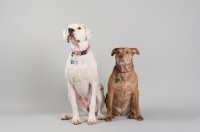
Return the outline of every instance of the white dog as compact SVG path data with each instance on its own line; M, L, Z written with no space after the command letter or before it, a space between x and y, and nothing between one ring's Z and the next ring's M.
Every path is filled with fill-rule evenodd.
M63 31L63 35L64 39L67 39L67 42L71 44L71 50L72 50L68 58L65 71L65 76L67 80L68 86L68 97L71 104L73 114L68 114L62 117L62 120L66 120L72 118L72 122L75 126L76 125L81 123L79 115L79 110L86 112L89 112L88 116L88 124L91 125L96 123L95 111L96 113L97 111L97 116L99 120L103 120L105 118L102 114L102 109L104 105L104 100L105 98L103 92L103 87L100 83L100 82L97 70L97 64L95 60L92 52L88 43L88 38L89 40L93 33L92 29L91 29L86 26L82 24L71 24Z

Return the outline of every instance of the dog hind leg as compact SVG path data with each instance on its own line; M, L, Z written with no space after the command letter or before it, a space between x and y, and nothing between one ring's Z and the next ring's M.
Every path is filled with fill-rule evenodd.
M87 108L84 103L82 99L77 93L75 90L76 99L78 110L85 112L89 112L87 110ZM68 120L72 118L73 116L73 114L71 113L69 114L67 114L62 117L61 120Z
M67 114L62 117L61 120L68 120L72 118L73 116L72 112L71 114Z
M102 115L102 110L104 106L104 102L105 98L103 94L103 85L101 89L97 91L97 119L100 120L104 120L105 118L103 114Z

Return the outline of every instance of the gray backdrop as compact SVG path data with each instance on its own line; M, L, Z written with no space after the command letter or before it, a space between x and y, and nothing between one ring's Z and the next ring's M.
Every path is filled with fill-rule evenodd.
M200 63L199 59L200 55L200 23L200 0L133 0L125 1L103 0L99 1L55 0L1 0L0 3L0 131L4 132L11 131L31 131L35 132L46 131L76 131L80 130L95 131L122 131L126 130L133 131L198 131L200 120L200 98L199 94L200 82ZM112 49L116 47L134 47L138 48L141 54L139 56L135 55L134 60L135 69L139 77L140 101L141 112L145 120L141 122L134 120L129 120L124 117L116 117L110 124L103 121L97 121L97 125L91 126L86 125L87 116L84 112L81 118L82 124L78 126L73 126L70 121L60 121L61 115L72 112L67 97L68 92L64 72L66 61L70 50L70 46L62 37L62 32L70 23L83 23L92 28L95 32L89 42L98 64L98 68L100 79L105 88L104 95L107 91L107 82L115 63L114 58L110 54ZM104 108L104 114L106 114L106 108Z

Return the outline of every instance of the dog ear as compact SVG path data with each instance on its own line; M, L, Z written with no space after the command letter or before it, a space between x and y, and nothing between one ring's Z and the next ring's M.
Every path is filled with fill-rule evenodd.
M91 38L92 34L93 34L93 30L90 28L84 25L86 37L86 40Z
M112 50L111 55L112 57L115 53L116 54L118 48L116 48Z
M64 31L63 29L63 35L62 33L64 40L65 40L68 35L68 29L67 27Z
M136 48L131 48L133 52L133 54L135 54L139 55L140 53L138 49Z

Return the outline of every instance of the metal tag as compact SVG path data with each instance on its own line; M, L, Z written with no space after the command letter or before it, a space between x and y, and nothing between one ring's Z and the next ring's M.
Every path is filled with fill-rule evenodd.
M121 80L117 77L115 80L116 83L120 81Z
M71 58L71 64L75 64L77 62L73 59L75 58Z

